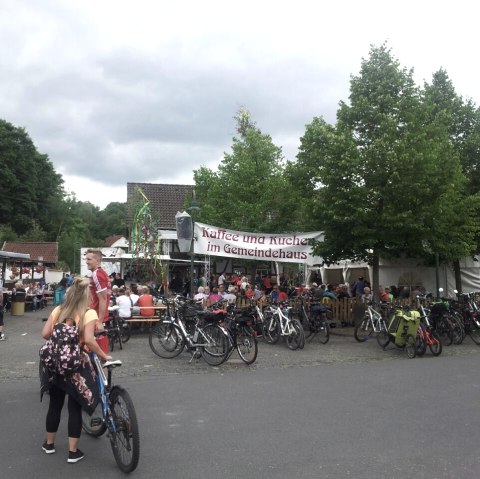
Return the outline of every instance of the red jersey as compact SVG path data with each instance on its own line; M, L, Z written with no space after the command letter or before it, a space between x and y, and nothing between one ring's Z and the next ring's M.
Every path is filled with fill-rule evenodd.
M99 315L99 301L97 293L105 291L107 292L105 315L103 321L108 320L108 307L110 303L111 287L110 279L106 272L101 268L97 268L92 274L90 281L90 303L89 307L95 310Z

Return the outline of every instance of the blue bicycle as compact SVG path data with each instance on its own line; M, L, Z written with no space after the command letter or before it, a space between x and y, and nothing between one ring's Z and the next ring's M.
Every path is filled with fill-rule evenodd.
M120 386L112 386L112 370L122 365L121 360L107 361L102 365L98 356L90 351L89 356L97 372L98 383L100 392L100 401L93 415L89 416L86 412L82 412L83 418L83 430L88 434L95 437L99 437L107 431L114 456L118 466L123 472L128 473L136 469L139 460L140 446L138 423L132 400L128 392Z

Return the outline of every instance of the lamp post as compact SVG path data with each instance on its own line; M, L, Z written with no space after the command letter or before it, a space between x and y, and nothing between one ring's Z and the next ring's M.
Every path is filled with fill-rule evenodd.
M195 194L193 190L191 205L188 209L190 211L191 215L184 211L183 213L178 212L175 217L176 221L177 239L180 252L189 252L191 257L190 268L190 297L193 298L193 293L194 287L193 283L194 269L194 220L193 215L200 210L196 201Z
M195 235L194 228L195 226L194 215L200 211L199 207L196 200L195 190L193 190L192 195L191 204L188 210L190 212L192 224L192 230L191 251L190 249L191 257L190 280L190 298L193 299L194 294L194 286L193 282L194 276L194 247Z

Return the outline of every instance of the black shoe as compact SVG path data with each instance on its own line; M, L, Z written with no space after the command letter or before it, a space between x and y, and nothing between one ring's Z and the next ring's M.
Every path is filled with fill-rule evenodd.
M78 449L75 452L69 451L68 459L67 462L70 463L75 463L79 461L84 458L84 456L83 452Z
M42 448L46 454L51 454L55 453L55 445L53 444L48 444L47 441L45 441L42 446Z

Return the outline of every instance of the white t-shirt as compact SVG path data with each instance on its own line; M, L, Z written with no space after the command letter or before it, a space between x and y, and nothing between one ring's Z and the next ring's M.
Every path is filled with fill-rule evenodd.
M129 296L125 295L120 295L116 300L116 304L119 308L118 312L119 316L123 318L127 318L131 317L131 311L132 303Z

